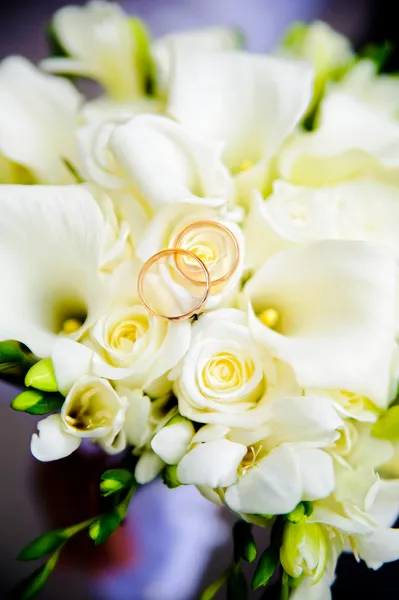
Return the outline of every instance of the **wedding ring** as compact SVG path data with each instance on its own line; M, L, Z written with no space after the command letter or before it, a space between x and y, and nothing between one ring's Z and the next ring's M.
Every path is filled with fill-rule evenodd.
M208 297L211 285L209 272L203 261L191 251L180 248L168 248L157 253L148 259L143 266L139 274L137 288L139 297L146 308L152 315L170 321L180 321L188 319L202 311ZM198 287L198 281L191 281L177 263L180 258L194 265L200 270L202 279L200 291Z
M191 223L180 232L174 241L173 245L175 249L184 249L188 250L198 258L206 267L210 280L211 287L217 286L227 281L233 274L239 265L240 255L240 251L238 242L235 236L230 229L217 221L209 220L202 220ZM191 257L181 255L177 258L176 263L183 276L189 281L195 285L205 285L205 275L203 269L199 269L198 263L194 263ZM212 255L201 249L204 245L201 240L207 233L216 236L216 254ZM212 278L212 272L216 273Z

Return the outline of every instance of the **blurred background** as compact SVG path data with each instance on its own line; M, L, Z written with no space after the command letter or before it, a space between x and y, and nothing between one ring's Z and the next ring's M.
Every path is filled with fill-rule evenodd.
M192 600L230 563L230 528L233 518L207 502L192 488L182 488L171 491L156 482L140 490L133 502L128 521L102 548L93 549L84 536L71 546L41 597L45 600ZM9 386L0 385L0 600L10 598L10 587L33 569L33 565L15 562L16 553L29 541L46 529L71 524L96 513L98 479L103 467L101 456L90 454L77 455L54 464L37 464L29 454L29 441L36 424L34 417L13 412L8 405L16 392ZM121 3L127 11L145 19L155 37L171 31L213 25L238 26L244 31L248 49L261 52L273 47L286 27L298 20L324 19L341 32L349 36L356 48L371 42L398 41L397 3L389 0L128 0ZM43 28L56 10L65 4L85 2L65 2L61 0L16 0L0 4L0 59L10 54L21 54L35 60L46 56ZM338 580L333 589L333 600L383 598L387 600L398 598L399 563L388 565L376 573L368 571L363 565L355 565L354 558L344 557L339 564ZM399 43L389 62L390 70L399 69Z

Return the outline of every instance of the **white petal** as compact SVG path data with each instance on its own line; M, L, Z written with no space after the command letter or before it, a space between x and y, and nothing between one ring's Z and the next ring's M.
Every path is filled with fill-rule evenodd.
M70 455L79 447L81 441L79 438L67 433L63 427L60 415L54 414L38 422L37 427L39 435L33 433L31 443L31 451L34 457L43 462L46 462L60 459Z
M239 171L245 163L257 164L264 157L271 158L281 143L294 128L304 114L312 96L312 69L307 63L287 61L279 58L242 53L178 53L170 91L168 112L193 131L225 143L224 158L225 162L233 172Z
M170 465L176 465L183 458L194 435L195 431L193 424L189 421L185 419L165 426L154 436L151 442L151 446L154 452L166 463Z
M331 578L326 575L318 583L314 584L312 578L305 576L297 588L291 591L290 600L332 600L332 595L330 587L332 584Z
M335 91L327 95L321 106L321 120L319 128L313 132L299 135L283 152L280 165L284 178L298 184L309 185L327 184L353 178L366 173L377 163L387 167L397 167L399 163L398 155L399 145L399 124L343 92Z
M211 52L233 50L239 47L241 42L238 30L222 27L208 27L208 28L179 32L167 35L155 41L152 48L154 57L158 66L158 70L157 91L166 93L174 63L174 59L177 54L198 51L207 51Z
M157 477L163 468L165 464L160 457L157 456L154 452L150 451L144 451L141 455L136 465L135 472L135 478L137 482L142 485L148 483Z
M150 115L139 115L127 123L116 128L110 140L110 149L130 180L151 205L156 208L171 202L184 202L212 206L220 206L228 200L232 191L232 183L226 170L221 161L221 144L192 136L178 124L165 117Z
M129 390L121 385L117 385L116 389L119 396L126 396L128 400L128 404L125 416L125 423L124 427L128 443L136 447L140 447L146 437L148 430L148 424L151 407L151 402L147 395L146 397L141 390Z
M333 405L333 402L327 398L315 396L303 396L296 398L282 397L277 400L271 408L271 417L273 421L272 429L282 442L307 442L320 446L330 446L338 437L337 429L343 428L343 422L337 413Z
M297 459L300 465L302 488L301 499L313 501L329 496L334 490L335 483L333 462L331 456L321 450L308 448L301 448L297 450Z
M378 489L376 497L369 511L371 515L380 526L389 527L393 525L397 519L399 514L399 480L384 480L382 479L378 481Z
M365 396L382 406L386 406L389 399L390 371L395 326L396 262L393 255L380 246L361 242L323 241L283 251L266 262L244 288L244 292L251 301L254 311L258 312L271 306L279 311L282 323L282 334L263 326L252 310L249 315L252 334L276 356L292 365L301 387L348 390Z
M54 77L42 73L22 57L10 57L2 62L0 69L0 152L13 161L27 168L39 183L71 183L74 179L62 160L76 161L76 155L74 134L81 97L73 85L64 79Z
M356 536L356 546L360 556L366 563L369 568L378 569L385 563L394 561L399 559L399 529L378 528L369 536Z
M245 242L245 266L251 268L258 268L271 256L290 245L290 243L280 235L276 227L267 210L273 196L266 202L258 190L254 190L249 212L243 226Z
M0 301L0 339L15 339L24 343L36 354L41 357L51 355L53 345L66 319L87 314L85 327L101 315L108 300L107 286L100 276L99 271L105 235L105 228L101 213L95 201L85 189L79 186L2 186L0 190L0 278L3 286ZM83 330L79 330L73 337L77 337Z
M237 444L224 439L197 445L180 461L178 468L178 478L181 483L210 486L211 488L224 487L231 485L236 481L238 476L237 471L239 464L247 452L247 448L241 444Z
M59 391L66 396L72 387L79 378L91 372L91 364L94 353L91 349L81 344L69 339L64 338L60 338L56 340L51 357Z
M225 498L228 505L233 511L252 514L284 514L292 511L301 499L301 484L299 468L296 458L296 452L294 448L283 445L272 450L268 456L262 460L239 479L236 485L232 485L226 492Z

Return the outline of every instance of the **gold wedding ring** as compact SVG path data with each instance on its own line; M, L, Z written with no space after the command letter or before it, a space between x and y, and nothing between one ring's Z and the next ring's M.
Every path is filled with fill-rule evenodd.
M160 251L148 259L143 266L139 274L137 288L139 297L148 311L154 316L171 321L180 321L188 319L201 312L205 304L209 294L211 285L209 272L202 260L195 254L191 251L179 248L169 248ZM165 314L157 307L156 303L167 305L174 304L168 295L170 285L173 286L179 286L185 289L185 298L186 302L189 292L188 286L194 284L194 291L198 291L198 281L195 282L188 278L177 262L179 258L190 261L190 264L196 264L202 273L203 279L202 285L205 289L192 308L186 307L184 311L179 314ZM153 301L150 301L149 294L146 296L146 281L149 282L149 287L152 292ZM166 280L168 284L162 292L162 283ZM156 269L156 277L149 270ZM193 292L193 298L197 297Z

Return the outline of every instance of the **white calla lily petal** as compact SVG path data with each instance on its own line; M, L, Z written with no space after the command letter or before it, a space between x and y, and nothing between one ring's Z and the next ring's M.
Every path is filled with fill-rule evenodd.
M284 178L299 185L326 185L366 175L369 170L379 164L385 167L397 167L399 163L398 157L399 143L399 127L398 123L366 105L347 93L338 90L328 94L322 103L319 127L314 132L298 134L283 152L280 161L280 168Z
M76 326L72 337L76 339L106 308L109 296L108 288L105 281L99 272L105 235L105 227L101 213L93 198L85 189L79 186L2 186L0 190L0 276L3 288L0 300L0 340L14 339L24 343L39 357L51 356L53 346L67 321L73 320Z
M31 452L39 461L46 462L60 459L70 455L78 448L81 442L80 438L70 434L64 429L60 414L54 414L38 422L37 427L39 434L33 434L31 442Z
M386 406L390 399L390 368L394 345L396 288L396 262L394 256L382 247L368 243L339 241L332 240L314 243L280 252L265 263L243 289L251 304L249 318L250 328L255 339L266 346L273 354L293 367L300 385L305 388L341 389L361 394L381 406ZM280 333L265 326L255 315L270 307L278 311L281 324Z
M178 53L172 79L169 100L168 112L194 132L225 142L224 161L234 174L256 164L265 158L270 159L284 140L292 131L305 113L312 96L312 69L309 64L298 61L292 62L280 58L235 52L207 53Z
M22 57L10 57L3 61L0 67L0 153L12 161L27 168L38 183L56 184L73 183L74 179L63 160L76 162L74 131L76 127L78 110L81 103L81 96L70 82L63 79L44 74Z

